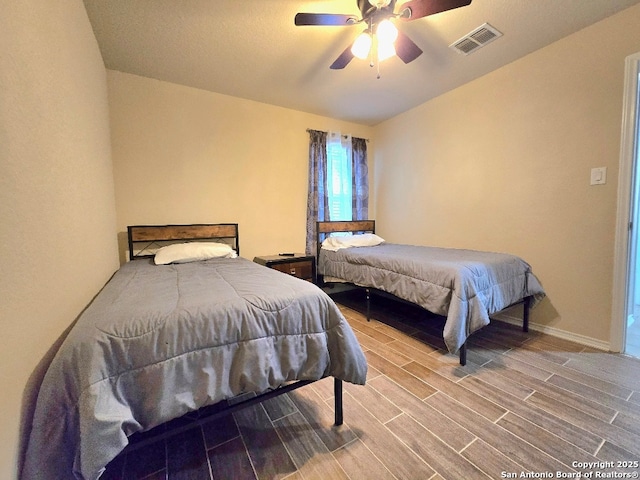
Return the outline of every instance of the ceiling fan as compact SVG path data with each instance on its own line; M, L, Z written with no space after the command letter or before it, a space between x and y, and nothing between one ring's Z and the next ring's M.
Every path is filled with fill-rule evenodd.
M356 0L362 17L348 14L306 13L296 13L295 20L295 26L347 26L363 24L367 27L356 39L331 65L330 69L343 69L355 57L363 59L370 58L373 67L376 52L378 63L396 54L406 64L414 60L424 52L406 35L396 28L390 19L399 19L403 21L409 21L461 7L469 5L472 0L411 0L402 4L395 14L396 0Z

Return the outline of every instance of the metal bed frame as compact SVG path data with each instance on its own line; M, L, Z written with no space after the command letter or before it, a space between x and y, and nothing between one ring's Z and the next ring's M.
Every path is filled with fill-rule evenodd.
M239 255L239 239L237 223L221 224L160 225L140 225L127 227L129 247L129 255L131 260L153 257L148 251L151 247L169 243L202 240L217 240L229 241ZM259 394L254 397L230 404L201 419L195 420L181 427L174 428L164 433L131 443L128 450L138 449L150 443L176 435L196 425L202 425L228 414L255 405L264 401L313 383L318 380L298 380ZM343 389L342 380L334 377L334 422L336 426L343 425Z
M375 233L375 220L358 220L356 221L319 221L316 223L317 245L317 265L319 270L320 264L320 253L322 240L331 233L353 233L357 234L368 233ZM395 300L419 307L425 310L421 306L397 296L374 288L358 285L348 282L344 282L356 288L364 289L366 298L366 319L370 322L370 305L372 293L391 298ZM523 332L529 332L529 317L532 296L527 296L521 300L510 305L506 308L521 304L523 305ZM459 348L459 357L460 365L466 365L467 359L467 341ZM317 276L319 285L326 285L323 278L323 275L318 272Z

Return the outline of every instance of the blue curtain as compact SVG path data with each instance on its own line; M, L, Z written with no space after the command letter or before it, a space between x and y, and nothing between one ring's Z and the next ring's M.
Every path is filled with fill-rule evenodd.
M329 220L329 205L327 191L327 132L309 130L310 139L309 144L309 185L307 205L306 251L307 255L317 255L317 227L316 222Z
M352 220L364 220L368 219L368 206L369 192L368 177L367 154L367 143L365 139L357 138L352 138Z

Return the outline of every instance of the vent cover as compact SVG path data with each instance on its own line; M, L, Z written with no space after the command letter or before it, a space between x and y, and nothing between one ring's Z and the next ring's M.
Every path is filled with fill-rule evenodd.
M468 55L498 38L503 34L487 23L485 23L449 46L451 48L464 55Z

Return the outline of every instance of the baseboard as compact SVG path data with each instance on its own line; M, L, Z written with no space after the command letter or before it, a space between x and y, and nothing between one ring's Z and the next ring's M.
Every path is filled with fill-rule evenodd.
M552 327L529 322L529 329L583 345L607 352L611 352L610 343L606 342L582 335L569 332ZM510 309L507 309L492 316L492 320L502 321L502 322L517 326L522 327L522 318L521 313L511 314ZM323 289L327 294L333 294L357 288L350 284L333 283L328 286L324 286ZM516 310L514 306L514 311L518 312L521 308Z
M583 345L587 346L608 352L610 351L610 344L606 342L582 335L577 334L551 327L530 322L529 325L529 329ZM522 327L522 317L514 316L507 313L498 313L492 317L492 319Z

